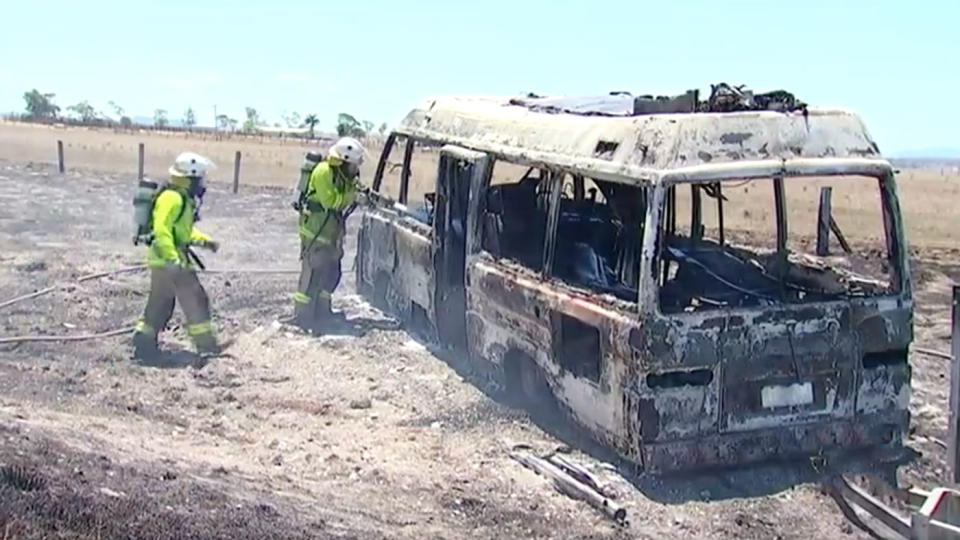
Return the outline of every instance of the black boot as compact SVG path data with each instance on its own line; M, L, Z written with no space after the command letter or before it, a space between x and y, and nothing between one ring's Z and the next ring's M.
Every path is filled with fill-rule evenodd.
M194 340L198 355L202 358L207 358L219 356L221 354L222 350L214 335L212 334L204 334L199 336L195 336Z
M135 333L133 338L134 354L134 359L141 360L152 360L157 358L160 353L157 343L156 338L143 333Z

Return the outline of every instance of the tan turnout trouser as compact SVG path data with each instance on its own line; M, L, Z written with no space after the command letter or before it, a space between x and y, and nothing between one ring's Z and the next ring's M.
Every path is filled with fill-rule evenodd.
M179 301L188 324L187 329L199 352L209 352L217 350L217 343L213 331L208 297L194 269L171 266L151 268L151 283L149 297L143 314L136 327L135 341L150 338L155 345L158 333L164 329L172 316L176 302Z
M303 252L300 278L297 292L294 296L296 321L300 326L312 330L319 330L321 325L328 320L332 313L331 304L331 297L341 278L341 260L342 252L337 244L315 244L310 247L307 241L302 241L301 248Z

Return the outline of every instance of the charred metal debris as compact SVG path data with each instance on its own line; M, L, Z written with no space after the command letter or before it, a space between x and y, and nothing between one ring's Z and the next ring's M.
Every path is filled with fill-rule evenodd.
M591 116L636 116L648 114L755 111L806 112L807 105L785 90L778 90L756 94L744 85L734 86L723 82L712 86L708 99L700 100L700 90L690 90L683 94L675 96L634 95L621 91L611 92L606 96L583 98L548 98L531 93L522 98L516 98L509 101L510 105L524 106L540 112L553 113L581 114Z

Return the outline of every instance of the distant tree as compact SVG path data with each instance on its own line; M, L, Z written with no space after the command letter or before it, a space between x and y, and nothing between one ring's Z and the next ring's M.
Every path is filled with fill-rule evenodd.
M168 126L169 122L167 116L167 111L164 109L156 109L154 113L154 126L159 128L163 128Z
M118 118L122 118L124 115L124 109L120 106L114 101L110 100L108 104L114 112Z
M358 120L350 114L344 113L339 113L336 129L338 136L362 137L366 135L366 133Z
M82 123L90 123L97 119L97 114L93 106L87 101L81 101L83 102L68 106L67 110L74 114Z
M362 121L363 128L366 134L370 134L374 132L375 126L374 122L367 120Z
M293 128L301 126L301 118L300 114L294 111L288 114L283 115L282 118L284 122L288 128Z
M224 114L221 114L216 117L216 120L218 129L225 131L229 129L231 124L228 116Z
M35 89L24 93L23 97L26 103L26 110L30 118L39 120L46 119L55 119L59 113L60 108L53 103L55 93L41 93Z
M196 120L194 111L191 107L186 110L184 116L183 123L188 129L192 129L196 124Z
M238 125L239 125L239 121L238 120L233 118L229 118L228 121L229 127L231 131L237 131Z
M315 127L320 122L316 114L309 114L304 118L302 126L304 127L308 127L309 131L309 138L313 139L315 135Z
M243 131L246 133L251 133L257 130L258 126L262 125L257 112L255 108L249 107L245 108L246 115L246 119L243 124Z
M381 136L383 136L386 132L388 128L387 123L383 123L379 126L378 131Z
M120 125L125 128L129 128L133 126L133 123L130 117L125 115L120 118Z

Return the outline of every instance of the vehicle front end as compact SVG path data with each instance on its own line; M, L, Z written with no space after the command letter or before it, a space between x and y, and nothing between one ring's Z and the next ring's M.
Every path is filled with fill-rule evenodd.
M912 320L913 307L904 236L893 171L884 160L811 160L719 171L706 168L663 177L649 203L642 263L642 322L628 337L634 356L624 393L625 419L633 448L647 470L665 471L736 465L776 459L900 449L909 426L910 369L907 352L913 337Z

